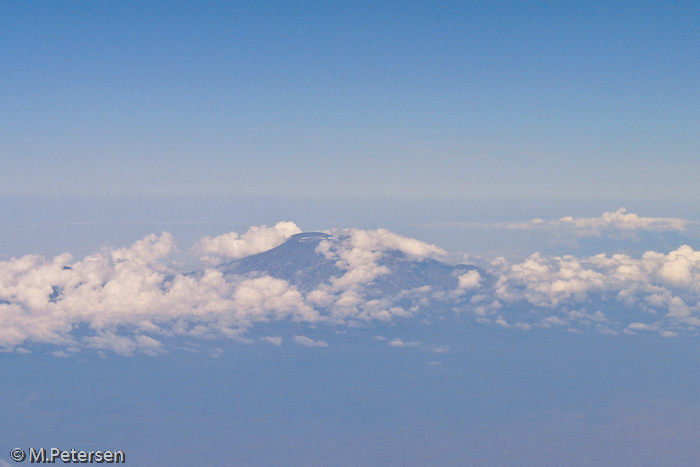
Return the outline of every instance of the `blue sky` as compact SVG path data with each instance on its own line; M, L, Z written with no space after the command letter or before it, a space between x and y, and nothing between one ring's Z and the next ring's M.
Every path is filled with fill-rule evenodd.
M11 448L124 449L129 464L147 467L203 465L270 466L695 466L699 447L700 228L698 174L700 138L700 9L695 2L217 2L6 2L0 5L0 447L0 467L11 465ZM224 275L226 264L278 247L302 230L328 232L313 255L332 263L336 275L309 288L266 272ZM411 259L418 270L438 259L453 273L441 283L375 295L397 254ZM467 273L456 264L477 265Z
M41 195L223 195L554 198L694 199L698 193L688 166L696 163L698 143L698 8L691 2L437 2L352 2L345 4L302 2L179 2L175 4L6 2L2 5L2 109L2 193Z

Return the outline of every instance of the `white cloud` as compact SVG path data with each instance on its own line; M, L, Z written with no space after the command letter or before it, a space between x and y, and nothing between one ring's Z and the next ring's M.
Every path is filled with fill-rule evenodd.
M125 261L135 264L153 265L159 260L165 258L174 247L173 237L167 232L163 232L160 237L153 234L148 235L142 240L135 242L131 247L127 248L118 249L111 252L111 257L114 262Z
M635 333L646 329L669 335L700 330L700 252L686 245L666 254L648 251L640 259L621 254L584 257L567 256L547 257L536 253L521 261L493 260L489 271L472 270L452 279L456 284L453 291L439 291L426 284L389 296L370 296L368 291L375 280L393 272L381 261L393 251L401 251L417 262L446 253L438 247L383 230L346 229L319 243L318 253L332 260L341 273L312 291L301 290L283 279L264 275L226 276L213 267L194 274L179 274L163 266L175 247L171 234L150 235L128 247L97 253L76 261L68 253L51 258L29 255L0 262L0 348L22 352L30 343L49 343L68 349L93 348L128 356L140 353L153 356L167 351L163 338L182 336L206 339L226 338L249 344L257 339L279 346L283 337L256 337L252 330L261 323L290 321L310 325L367 327L371 322L390 322L401 319L424 319L434 303L458 313L467 312L480 323L525 330L535 327ZM239 238L238 251L257 251L267 240L277 242L299 229L292 223L281 223L272 228L255 227ZM606 224L653 226L662 223L617 212ZM299 335L292 340L299 345L325 346L329 344ZM417 347L423 344L395 339L387 343L396 347ZM478 295L470 296L466 291L478 289ZM78 339L76 328L86 330Z
M405 342L398 338L396 338L388 342L388 345L395 347L418 347L422 344L419 342Z
M280 319L291 316L300 321L316 321L320 319L318 312L306 304L301 293L296 289L283 280L267 276L258 278L245 280L236 286L231 297L233 307L236 311L235 316L238 321L267 321L273 318Z
M139 350L143 353L149 355L153 356L159 353L164 352L164 347L162 343L148 336L142 335L138 335L135 339Z
M116 335L112 332L99 332L98 335L85 337L83 340L88 346L93 348L110 350L123 356L132 356L137 346L137 344L132 340L125 336Z
M467 229L485 229L534 230L562 230L572 235L591 236L598 236L604 231L622 231L626 232L641 231L685 231L687 226L690 222L684 219L677 218L643 217L633 213L627 213L626 208L621 208L614 212L605 212L600 217L576 218L568 216L552 220L536 218L526 222L509 222L491 223L469 222L457 222L425 224L424 227L439 228L449 227Z
M120 335L110 331L100 331L97 335L85 337L83 340L88 347L113 351L118 354L125 356L132 356L135 351L139 351L147 355L154 356L164 351L164 347L162 343L148 336L138 335L133 339Z
M563 319L557 316L550 316L541 320L541 323L546 326L551 325L562 326L567 325L569 324L568 320Z
M404 237L384 229L373 230L347 229L335 233L333 240L324 240L320 242L317 252L336 262L336 266L347 272L332 281L333 291L344 291L358 288L371 282L378 277L392 272L386 267L377 263L385 253L392 250L400 251L412 259L418 260L446 255L446 251L436 246L415 239Z
M593 218L583 218L563 217L551 224L571 225L579 229L597 231L604 229L628 230L671 231L669 230L684 231L688 222L682 219L676 218L667 218L641 217L633 213L627 213L625 207L613 212L605 212L601 217Z
M633 322L628 325L627 328L631 330L654 330L658 329L658 326L645 324L646 323Z
M128 247L89 256L76 262L67 254L51 259L29 256L0 262L0 347L11 348L27 341L68 345L77 344L72 336L74 327L84 322L94 332L81 340L79 344L98 349L107 349L123 355L132 355L136 352L154 354L163 351L163 344L149 336L157 334L213 338L223 336L244 343L252 342L244 335L245 329L260 322L284 320L357 324L361 321L379 320L388 321L397 317L407 317L411 314L390 300L367 300L355 285L366 281L387 269L373 263L382 253L362 248L402 248L414 255L429 254L441 251L435 247L385 231L372 231L366 235L360 231L353 231L350 243L334 250L347 264L346 285L313 291L306 295L284 280L266 276L225 278L217 269L207 269L198 274L183 275L170 272L161 263L175 247L171 234L150 235ZM276 242L298 230L297 226L280 223L274 229L252 228L241 238L257 249L272 238ZM327 310L325 316L318 310Z
M459 289L475 289L480 287L482 278L477 270L472 270L458 277L459 283Z
M274 227L258 226L251 227L246 233L239 235L235 231L212 238L208 237L201 238L195 247L201 255L200 260L216 264L228 259L237 259L267 251L283 243L291 236L302 232L300 228L292 222L279 222Z
M276 336L277 337L271 336L267 336L265 337L261 337L260 339L276 346L281 346L283 339L282 337Z
M498 316L496 320L495 319L495 324L502 327L510 327L506 320L501 316Z
M685 245L667 254L647 251L640 260L619 254L610 256L600 255L584 258L569 256L546 258L536 254L519 263L511 264L499 262L497 266L499 277L494 291L497 298L511 305L526 302L537 307L552 308L577 305L599 300L623 305L634 312L641 313L638 318L661 314L665 326L686 325L700 327L700 253ZM608 322L609 318L599 310L592 314L569 311L569 318L590 323ZM631 315L633 324L638 321ZM556 324L549 320L544 324ZM636 324L628 329L635 330Z
M321 341L315 341L312 339L305 336L295 335L293 339L294 342L303 346L312 347L328 347L328 343Z

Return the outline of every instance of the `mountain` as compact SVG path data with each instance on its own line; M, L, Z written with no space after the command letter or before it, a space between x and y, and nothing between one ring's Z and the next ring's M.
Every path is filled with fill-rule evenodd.
M292 236L284 243L268 251L222 264L218 269L226 275L266 275L285 280L303 291L310 291L341 277L348 272L337 258L329 258L318 249L320 242L325 241L330 243L329 251L333 253L339 250L348 237L340 236L336 238L328 234L319 232L306 232ZM365 285L367 295L377 297L394 295L404 290L430 286L433 291L447 291L457 289L459 281L458 276L475 269L484 278L486 273L474 266L461 264L452 265L430 258L416 259L396 249L383 250L375 265L388 269L388 273L379 275Z
M285 280L303 290L310 290L322 283L327 282L333 277L341 276L343 272L334 263L315 251L321 241L331 239L330 235L318 232L310 232L293 235L284 243L268 251L223 264L218 269L223 272L225 276L230 275L262 274Z

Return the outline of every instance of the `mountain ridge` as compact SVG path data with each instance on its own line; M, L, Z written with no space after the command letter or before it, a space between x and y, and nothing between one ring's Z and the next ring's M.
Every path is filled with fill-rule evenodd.
M337 237L321 232L303 232L288 238L284 243L264 252L227 262L217 267L225 276L263 274L284 280L304 291L312 290L343 276L348 270L340 266L341 261L330 257L317 250L322 241L329 241L331 252L340 248L341 243L348 238L341 235ZM379 275L366 284L368 296L380 297L384 295L394 295L402 291L428 286L437 291L455 290L459 284L459 276L473 270L477 271L484 278L484 271L473 265L459 264L453 265L428 257L416 259L397 249L388 248L381 253L376 265L389 271Z

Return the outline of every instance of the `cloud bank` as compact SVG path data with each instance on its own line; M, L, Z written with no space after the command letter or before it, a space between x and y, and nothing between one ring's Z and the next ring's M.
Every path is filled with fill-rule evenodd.
M447 253L438 247L385 230L341 229L319 241L312 254L334 268L329 278L306 288L262 271L249 274L227 274L210 265L245 257L272 249L302 230L290 222L281 222L272 227L252 227L241 236L234 232L200 240L195 247L209 266L193 274L169 270L165 265L175 245L171 234L149 235L131 246L94 254L77 261L68 253L52 258L31 255L0 262L0 348L25 354L33 343L59 346L54 355L68 358L88 348L128 356L138 354L157 355L168 351L167 340L182 337L205 339L229 339L245 344L261 343L284 346L286 341L302 346L327 347L333 343L309 338L296 331L287 336L256 335L256 329L266 324L300 323L305 326L366 327L372 323L399 320L423 320L457 315L472 318L475 325L489 325L524 332L547 329L627 335L652 333L667 338L700 331L700 252L686 245L667 253L648 251L640 259L621 254L581 257L569 256L545 257L536 253L521 261L512 262L496 257L487 270L455 270L444 284L426 282L415 285L400 275L429 268L448 268L434 261ZM593 219L562 218L558 221L584 228L681 228L683 224L671 219L645 218L619 211ZM389 345L397 347L417 346L421 344L390 337ZM392 287L390 293L377 293L379 283Z
M485 223L469 222L433 223L425 226L438 228L445 227L456 227L466 229L479 229L542 230L555 232L562 231L570 235L581 236L600 236L605 232L616 232L631 233L639 231L664 232L671 231L681 232L686 231L689 221L678 218L642 217L633 213L627 213L626 208L621 208L614 212L605 212L600 217L584 218L576 218L568 216L552 220L537 218L524 222Z

